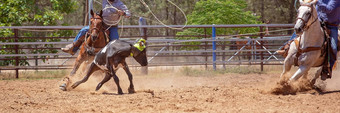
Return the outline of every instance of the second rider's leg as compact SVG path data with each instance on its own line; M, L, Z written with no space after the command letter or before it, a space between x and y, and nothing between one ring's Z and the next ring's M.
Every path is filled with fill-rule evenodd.
M291 43L296 37L296 33L294 32L289 41L285 43L284 47L283 47L279 50L276 51L277 53L285 57L287 56L289 48Z
M114 26L110 28L109 29L110 32L109 37L109 41L116 40L120 39L119 38L118 30L118 26Z
M85 39L85 35L88 31L89 30L89 26L85 26L85 27L81 29L75 38L73 42L73 43L66 45L66 47L65 48L61 48L62 51L67 53L71 53L69 54L74 55L77 51L81 45L84 41Z

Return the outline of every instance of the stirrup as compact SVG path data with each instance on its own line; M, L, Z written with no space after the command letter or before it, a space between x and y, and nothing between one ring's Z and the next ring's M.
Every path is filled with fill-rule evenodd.
M288 53L288 50L284 50L286 49L282 50L277 50L276 53L284 57L287 57Z

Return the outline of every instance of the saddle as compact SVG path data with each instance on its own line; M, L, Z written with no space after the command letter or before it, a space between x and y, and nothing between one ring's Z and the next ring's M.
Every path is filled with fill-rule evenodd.
M307 52L321 50L321 54L320 57L326 57L327 60L327 58L328 48L329 50L328 46L330 46L330 40L326 39L325 40L321 47L308 47L304 49L302 49L300 48L300 44L299 39L298 41L296 37L294 40L294 41L298 51L297 52L295 56L294 63L295 66L298 66L298 59L302 54ZM320 66L324 65L327 61L326 59L322 65L320 65Z

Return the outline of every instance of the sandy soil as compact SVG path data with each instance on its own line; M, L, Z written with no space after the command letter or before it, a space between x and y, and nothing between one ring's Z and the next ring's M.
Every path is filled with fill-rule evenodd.
M93 93L96 85L101 78L92 78L86 83L71 91L64 92L57 88L60 83L60 79L24 80L4 80L0 81L0 113L27 112L309 112L313 113L326 112L340 112L340 86L339 79L335 78L331 80L326 81L328 85L325 92L319 92L315 90L310 90L291 95L277 95L270 93L275 86L280 74L248 74L244 75L236 74L223 74L225 75L187 76L174 75L158 76L154 76L150 75L146 76L134 76L134 82L137 93L133 94L116 95L117 91L114 83L111 79L98 93ZM120 76L123 92L127 93L128 80L125 74Z

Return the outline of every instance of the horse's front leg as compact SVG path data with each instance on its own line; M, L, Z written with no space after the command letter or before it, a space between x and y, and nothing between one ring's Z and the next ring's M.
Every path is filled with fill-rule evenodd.
M310 68L311 67L303 66L299 66L299 68L296 72L289 80L290 81L294 81L298 80L301 76L307 74L307 73Z
M286 73L290 71L292 66L294 62L292 56L292 54L290 54L285 58L284 62L283 71L281 74L280 79L282 79L282 78Z
M81 49L83 50L80 50L79 54L76 60L72 70L70 74L70 76L72 76L76 73L80 66L85 60L87 57L85 51L86 50Z
M123 67L123 68L128 76L130 84L129 89L128 87L128 92L131 93L135 93L135 91L133 83L133 78L132 74L129 69L128 66L125 61L122 63Z
M319 68L315 74L315 76L311 79L310 84L313 85L315 84L317 79L320 77L322 69L322 68L323 67Z

